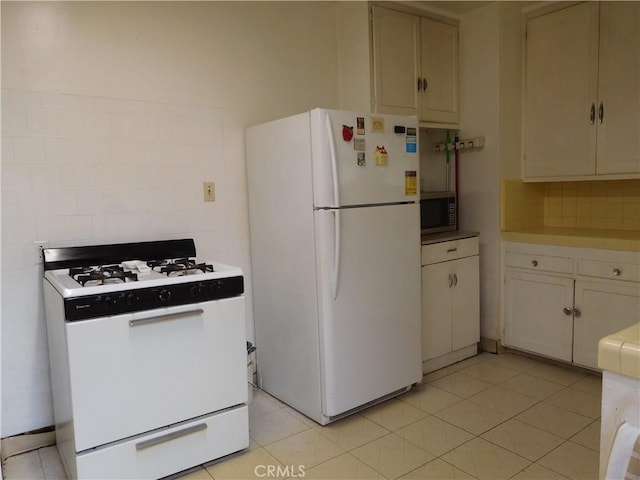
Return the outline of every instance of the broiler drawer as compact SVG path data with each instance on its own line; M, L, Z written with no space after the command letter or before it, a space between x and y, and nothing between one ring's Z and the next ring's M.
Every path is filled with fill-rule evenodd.
M205 416L145 435L129 439L79 453L76 458L77 474L78 479L145 479L160 478L227 455L249 447L248 424L248 409L245 404L235 408Z
M437 243L428 244L422 246L422 265L426 265L436 263L462 258L479 254L479 244L478 237L471 237L462 239L445 241Z

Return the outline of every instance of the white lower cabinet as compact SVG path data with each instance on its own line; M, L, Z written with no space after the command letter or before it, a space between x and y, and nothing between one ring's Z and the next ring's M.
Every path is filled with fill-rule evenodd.
M639 257L637 253L540 245L505 243L504 249L505 269L505 288L504 345L597 370L597 350L599 339L638 322L640 315Z
M479 257L477 236L458 240L445 241L423 246L422 289L422 336L423 372L427 373L477 353L477 343L479 339Z

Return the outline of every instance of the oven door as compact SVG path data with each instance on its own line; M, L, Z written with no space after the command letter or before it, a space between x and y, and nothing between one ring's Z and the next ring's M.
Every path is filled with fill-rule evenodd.
M70 370L70 381L76 452L81 451L247 402L246 369L246 346L244 297L235 298L67 323L66 331Z

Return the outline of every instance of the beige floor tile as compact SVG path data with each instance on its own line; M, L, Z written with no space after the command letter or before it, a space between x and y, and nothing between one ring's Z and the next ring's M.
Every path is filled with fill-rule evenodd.
M266 477L267 470L275 473L268 478L281 479L290 476L284 473L284 466L276 458L271 455L263 448L259 448L252 450L248 450L209 464L204 465L207 471L215 480L244 480L262 478Z
M591 423L592 419L560 408L544 402L541 402L515 417L516 419L566 439L570 438Z
M587 375L582 379L575 383L571 385L571 389L572 388L595 395L602 395L602 375L598 373L599 374Z
M5 479L19 479L40 480L44 480L45 476L40 457L37 450L36 450L7 458L3 464L3 475Z
M384 476L350 454L346 453L325 462L312 468L305 472L304 478L311 480L385 480Z
M567 477L546 468L536 463L534 463L510 479L513 480L565 480ZM588 478L583 480L589 480Z
M429 373L424 375L422 379L422 384L428 384L433 382L438 379L439 379L456 372L458 370L448 366Z
M460 397L467 398L493 386L493 384L486 382L464 374L460 372L456 372L430 383L431 385L449 392Z
M479 435L510 419L505 415L478 404L470 400L465 400L453 406L436 413L435 416L455 425L475 435Z
M597 479L599 474L599 456L598 452L572 442L568 441L536 462L543 466L572 479L578 480L593 479Z
M344 453L344 450L339 447L314 429L307 430L268 445L263 448L285 465L303 465L306 470L319 464Z
M53 446L45 447L38 450L44 474L46 480L66 480L66 474L56 446Z
M248 408L250 417L263 414L283 407L284 405L276 399L258 390L254 390L253 398Z
M600 451L600 444L601 424L601 420L596 420L591 424L581 431L579 432L570 439L572 442L577 443L598 452Z
M340 447L345 450L350 450L388 434L390 431L384 428L359 414L355 414L325 426L318 428L318 431L324 436Z
M427 413L408 404L397 399L392 399L380 404L372 407L361 412L361 415L368 419L389 430L393 431L425 417Z
M353 450L350 453L388 478L396 478L417 468L434 459L432 455L410 442L393 433L388 435Z
M455 372L469 367L476 364L483 362L489 354L483 352L455 363L449 366L450 369Z
M483 361L485 362L478 363L462 370L460 372L486 382L493 384L499 384L518 374L519 372L490 361Z
M482 435L482 438L500 446L508 450L532 461L536 461L564 442L565 440L562 438L514 419L511 419L489 431Z
M290 414L284 409L279 409L250 417L249 428L250 426L250 437L257 443L262 446L282 439L300 432L309 429L310 427Z
M546 399L546 402L573 412L595 419L599 418L601 414L601 396L574 389L575 388L569 387L553 395Z
M440 459L436 459L423 466L401 477L400 480L463 480L474 479L474 477L446 462Z
M516 371L521 373L530 369L540 364L539 362L534 359L525 356L512 353L505 353L501 354L496 354L486 357L487 361L498 364L499 365Z
M213 480L213 478L205 468L198 466L168 477L163 478L163 480L178 480L176 479L185 480Z
M501 384L501 386L539 400L543 400L563 389L563 385L546 380L542 378L531 375L527 373L522 373L507 380Z
M407 426L396 431L396 434L424 449L437 457L450 450L473 438L473 435L453 425L433 416L429 417Z
M527 371L528 374L554 382L566 386L568 386L584 378L585 374L573 368L543 363Z
M469 398L469 400L508 416L511 417L525 410L538 403L538 400L498 385L483 391Z
M463 400L463 398L431 385L424 385L416 389L410 391L398 398L403 401L419 409L432 414L457 403Z
M485 479L489 480L508 479L528 466L531 462L519 456L500 447L480 438L476 438L445 454L441 458L445 461L481 480Z

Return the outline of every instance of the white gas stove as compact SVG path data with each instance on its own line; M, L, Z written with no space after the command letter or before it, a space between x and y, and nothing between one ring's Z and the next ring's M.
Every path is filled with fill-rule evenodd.
M57 445L70 478L160 478L246 448L249 444L246 377L246 337L242 270L224 263L196 261L194 240L167 241L49 249L44 250L44 289L52 378Z

